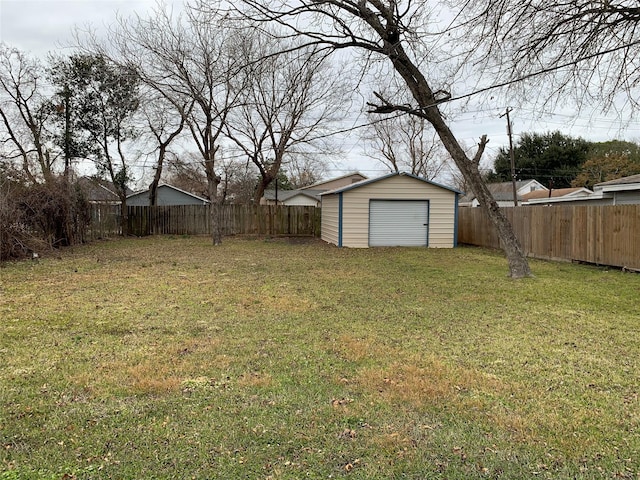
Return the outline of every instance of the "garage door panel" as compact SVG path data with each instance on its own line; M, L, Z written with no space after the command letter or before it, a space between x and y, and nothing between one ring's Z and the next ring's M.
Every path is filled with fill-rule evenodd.
M371 200L369 207L369 246L428 246L428 232L429 204L428 200Z

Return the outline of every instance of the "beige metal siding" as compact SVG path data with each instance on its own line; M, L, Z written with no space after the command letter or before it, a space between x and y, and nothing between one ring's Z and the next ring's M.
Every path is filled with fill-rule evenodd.
M429 226L429 246L439 248L451 248L454 244L455 214L455 193L446 189L406 176L395 176L343 192L343 230L342 245L347 247L368 248L369 210L369 199L394 199L429 200L430 209ZM325 213L323 207L323 240L324 238L324 217ZM337 204L337 195L330 195L335 198Z
M326 242L338 245L339 238L338 237L339 195L322 196L321 225L321 239Z

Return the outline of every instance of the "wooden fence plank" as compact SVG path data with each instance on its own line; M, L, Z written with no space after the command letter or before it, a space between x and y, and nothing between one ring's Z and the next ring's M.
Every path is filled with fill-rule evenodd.
M502 210L511 222L525 252L529 256L555 260L581 261L590 263L640 269L640 205L622 205L618 206L531 206L506 208ZM459 243L463 243L493 248L500 248L497 235L481 208L464 208L459 209Z
M224 205L221 210L221 219L223 235L291 235L320 236L320 209L314 207L296 206L264 206L242 205ZM128 206L128 221L129 233L136 236L157 235L203 235L211 233L210 206L188 205L186 206ZM119 222L119 206L94 205L92 209L92 222L89 231L90 239L94 239L120 235Z

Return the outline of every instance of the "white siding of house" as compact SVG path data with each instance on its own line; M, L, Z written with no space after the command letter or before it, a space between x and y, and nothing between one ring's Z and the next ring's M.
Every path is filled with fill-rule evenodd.
M310 206L317 207L318 203L314 199L309 197L305 195L296 195L281 203L288 206Z
M455 193L446 189L406 176L394 176L343 192L343 229L342 244L347 247L368 248L369 232L369 199L390 199L429 200L430 215L429 220L429 246L437 248L450 248L454 246L455 215ZM322 216L324 241L325 215L324 201L330 197L337 202L338 195L323 196L323 209Z
M333 244L338 245L339 241L338 230L339 202L339 195L322 196L321 225L321 239L326 242Z

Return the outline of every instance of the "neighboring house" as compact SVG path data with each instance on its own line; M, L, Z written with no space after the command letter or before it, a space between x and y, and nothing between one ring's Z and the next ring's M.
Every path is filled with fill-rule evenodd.
M502 182L500 183L492 183L487 185L488 188L499 207L514 207L513 190L513 186L512 182ZM547 191L549 190L535 179L516 181L516 193L519 205L522 201L522 197L525 195L535 191ZM459 206L463 207L479 207L479 202L474 194L471 192L460 198Z
M367 177L363 175L358 172L353 172L348 174L325 181L318 182L314 184L302 188L299 190L317 190L322 192L331 190L339 188L353 184L367 179Z
M587 189L581 189L578 193L562 196L548 198L544 199L529 199L527 205L555 205L559 204L577 206L587 205L591 206L612 205L640 204L640 174L626 177L601 183L594 185L593 192Z
M632 175L594 185L594 192L593 196L602 195L602 199L610 199L612 205L640 204L640 175Z
M299 206L308 206L319 207L321 202L320 197L321 190L277 190L277 203L276 200L276 190L268 190L265 191L260 203L263 205L285 205L290 206L294 205Z
M191 205L205 205L209 203L208 200L167 184L158 185L156 205L161 206ZM149 190L144 190L127 196L127 206L150 206L149 194Z
M354 184L322 193L321 240L343 247L403 246L450 247L456 246L457 236L457 217L458 199L461 192L407 173L393 173L382 177L361 181Z
M547 190L536 190L528 193L522 196L522 205L542 205L557 202L575 201L579 199L585 199L594 193L590 190L583 187L576 187L574 188L566 188Z
M296 205L320 207L321 202L320 198L320 194L327 191L353 184L368 178L358 172L354 172L343 176L320 182L294 190L266 190L260 201L260 205L285 205L289 206Z
M115 188L111 182L95 177L84 176L77 179L77 184L87 199L91 204L114 205L119 205L121 202L118 196L115 192ZM129 189L127 193L133 193Z

